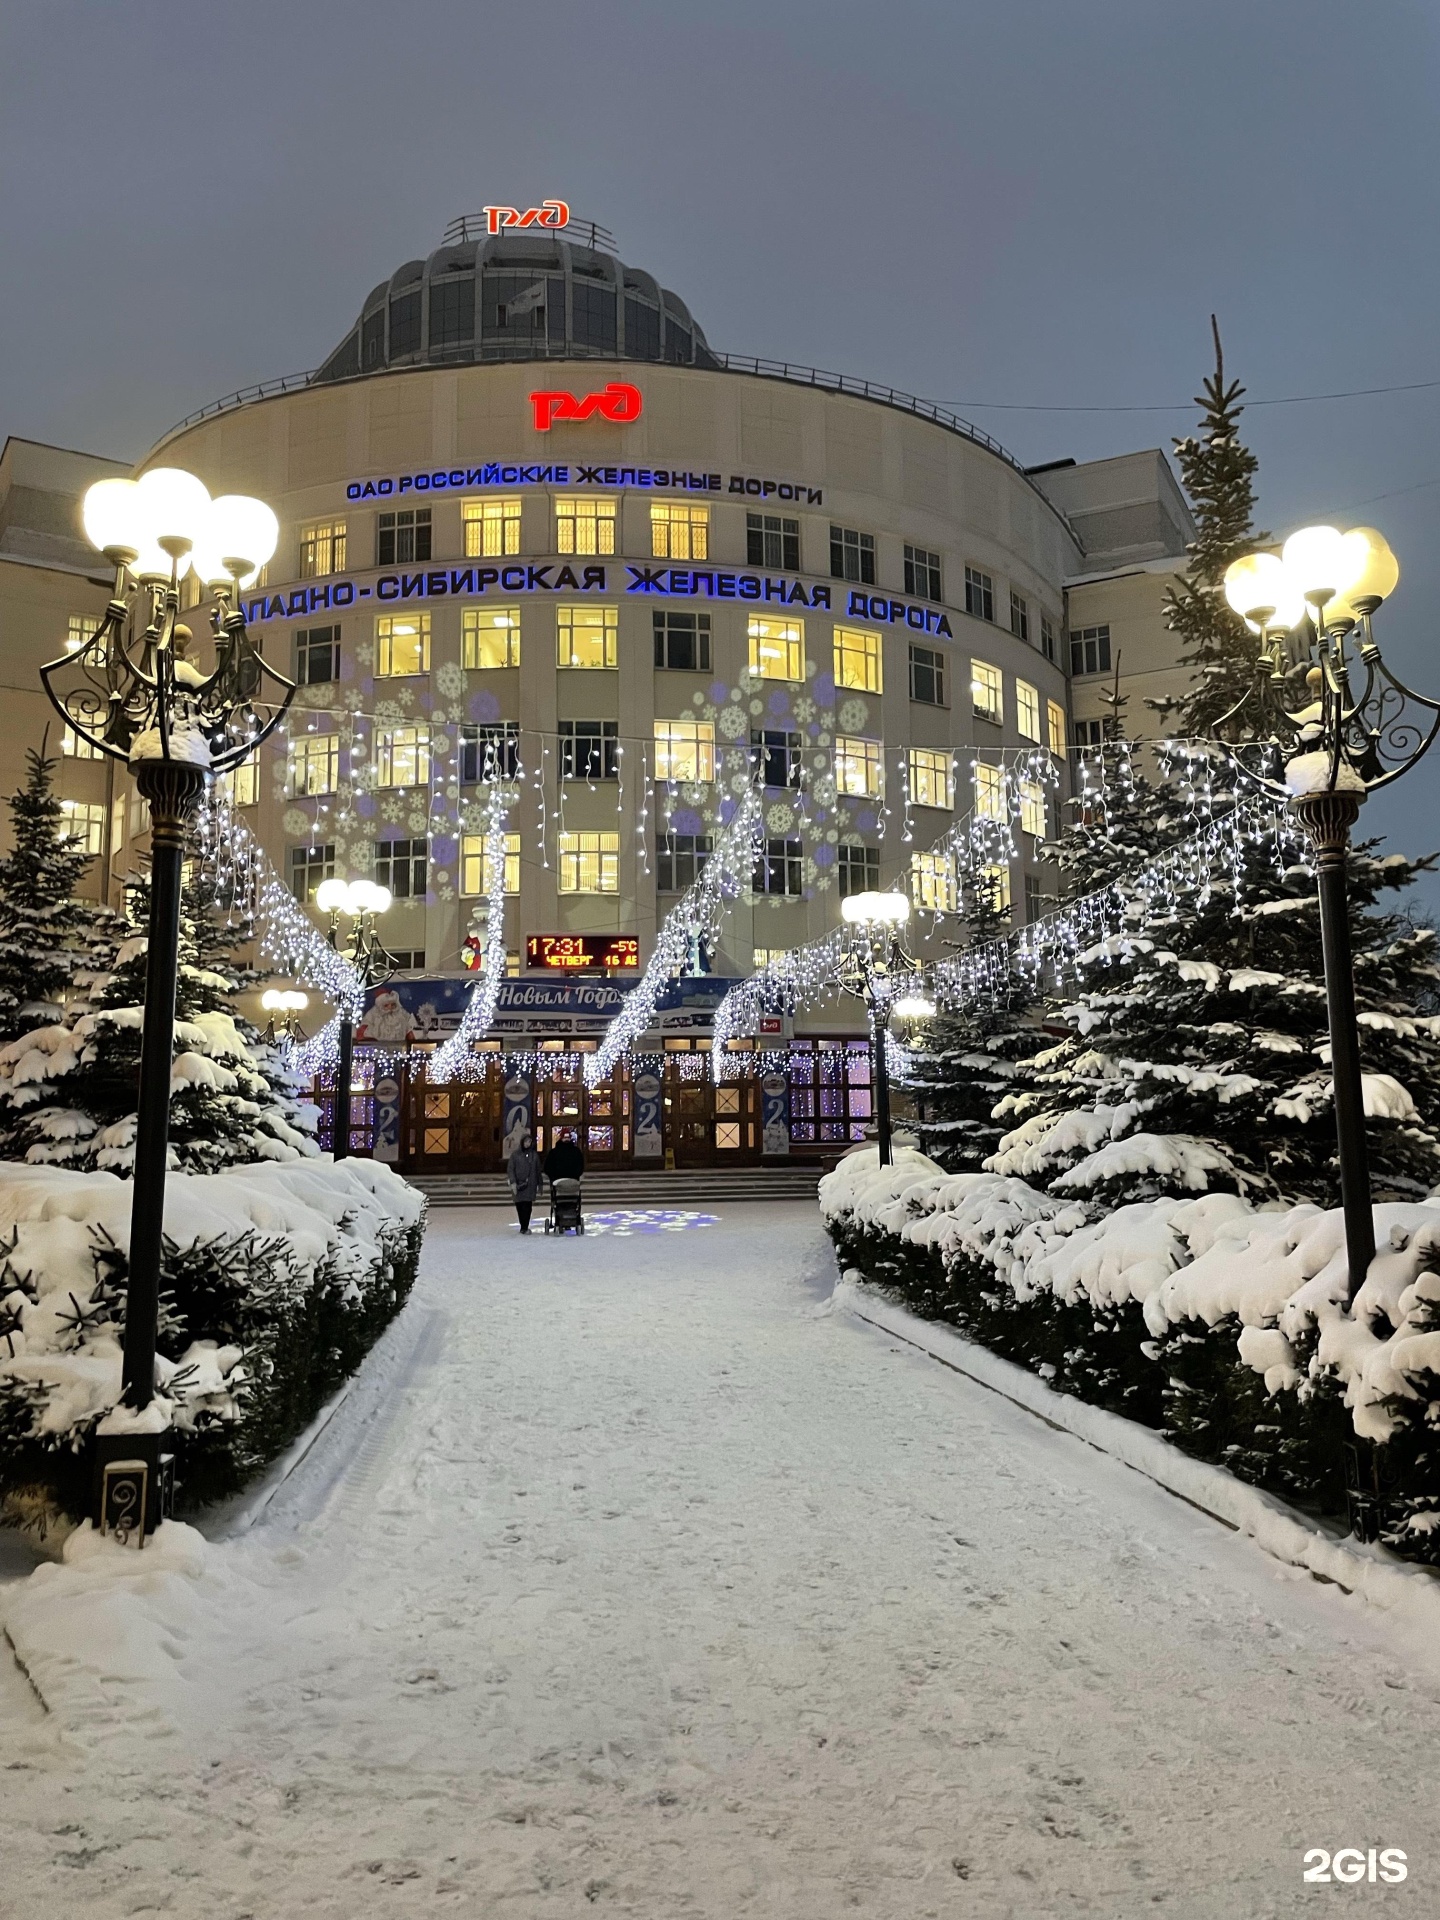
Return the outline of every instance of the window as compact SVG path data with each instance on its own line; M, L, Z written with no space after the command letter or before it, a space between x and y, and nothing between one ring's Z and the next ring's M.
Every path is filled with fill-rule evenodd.
M347 540L346 523L342 521L326 521L302 527L300 535L300 578L310 578L344 571L346 564Z
M982 660L972 659L972 691L973 709L976 716L999 724L1003 717L1003 678L999 669Z
M93 856L103 853L107 814L105 804L63 799L60 803L64 822L60 830L60 838L73 838L79 842L85 853Z
M904 548L904 568L905 590L907 594L938 601L942 599L942 580L939 554L906 544Z
M339 680L340 627L336 624L320 627L298 630L295 635L295 678L300 685L330 683Z
M834 673L837 686L880 694L882 690L882 650L881 635L876 632L837 626L834 631Z
M790 1085L791 1139L798 1142L840 1143L863 1141L871 1125L874 1105L869 1041L862 1040L846 1042L800 1039L791 1043L788 1065Z
M517 721L463 726L459 730L461 784L474 784L492 779L513 780L519 778L519 727Z
M799 571L799 519L747 512L747 565Z
M1042 611L1040 618L1041 650L1045 659L1054 663L1056 657L1056 639L1055 628L1050 616Z
M653 614L654 640L654 663L656 667L671 670L709 672L711 668L711 627L709 614L655 610Z
M520 616L518 607L465 608L462 612L462 667L467 670L487 670L519 667L520 662Z
M431 615L426 613L377 617L376 626L376 674L380 677L397 677L429 672Z
M557 609L558 663L560 668L593 669L616 668L618 656L618 613L614 606L562 606Z
M964 573L965 585L965 611L972 616L989 621L994 620L994 589L992 577L977 569L967 566Z
M883 747L879 741L847 736L837 736L835 743L835 766L837 790L842 794L857 797L878 798L883 787Z
M67 725L63 728L62 739L62 753L64 757L87 760L98 760L104 757L100 749L95 746L83 735Z
M259 767L257 758L252 757L220 776L217 784L226 804L232 807L253 805L258 801Z
M945 706L945 657L940 651L911 643L909 650L909 667L910 699L914 702L939 706Z
M1078 766L1089 754L1098 752L1103 744L1103 720L1097 719L1077 719L1072 723L1071 732L1072 750Z
M559 725L560 777L564 779L611 780L618 778L618 722L613 720L583 719L561 721Z
M1032 923L1044 915L1046 900L1040 876L1027 873L1024 878L1025 917L1027 924Z
M463 549L466 557L494 557L518 554L520 550L521 518L521 500L519 495L468 500L462 502Z
M429 343L432 348L456 345L473 340L475 329L475 303L476 283L473 273L460 277L432 281L430 287L429 310Z
M875 548L873 535L831 524L830 533L830 569L833 577L863 584L874 584L876 579Z
M657 887L660 892L685 892L703 871L713 849L713 838L708 835L665 833L657 838Z
M840 898L879 889L879 854L877 849L859 844L842 843L837 850L837 878Z
M71 652L79 651L94 634L99 626L99 617L85 613L70 613L67 618L66 651Z
M1021 736L1038 744L1041 740L1040 715L1040 704L1038 690L1028 683L1017 679L1015 683L1015 699L1016 727Z
M467 833L461 836L460 889L462 895L477 896L490 893L492 876L491 865L486 849L488 835ZM520 834L507 832L505 836L504 869L504 891L507 895L518 894L520 887Z
M952 755L947 751L912 747L908 754L908 793L912 804L953 811L954 799Z
M752 951L752 966L754 971L758 971L785 958L789 950L755 946Z
M428 863L428 839L424 837L376 841L374 849L374 879L381 885L387 887L396 899L423 899L427 885Z
M405 787L429 784L431 776L429 727L422 724L408 724L379 729L376 736L376 780L380 787Z
M1010 592L1010 628L1013 635L1028 643L1030 638L1029 612L1027 600L1012 588Z
M1000 768L977 761L974 766L975 812L978 818L1004 823L1007 819L1004 775Z
M982 871L982 878L989 895L988 903L992 911L999 913L1008 913L1011 906L1011 880L1008 865L987 865Z
M654 722L655 759L654 776L657 780L710 782L715 778L715 739L713 722L690 719L658 720Z
M954 913L957 909L957 885L953 864L945 854L937 851L916 851L911 855L911 895L916 906L925 910L941 913Z
M382 513L378 516L376 564L380 566L404 564L429 560L432 556L431 509L425 508Z
M764 679L794 681L804 681L805 674L803 621L752 616L748 623L750 672Z
M802 849L800 839L767 838L755 865L752 889L757 894L797 897L801 894Z
M556 519L556 549L559 553L583 555L613 555L616 550L616 503L613 497L595 496L557 496L555 503Z
M337 791L339 783L339 735L332 733L317 733L293 736L290 743L289 790L293 797L311 797L331 794Z
M650 507L652 556L686 560L705 560L708 556L709 509L706 505L684 503L654 502Z
M292 848L289 855L291 888L295 897L304 902L313 903L316 891L322 882L335 876L335 850L333 844Z
M750 737L752 761L760 785L767 788L797 789L802 785L801 772L802 735L797 731L770 729L752 729Z
M391 950L397 972L406 972L423 973L426 968L426 949L410 949L398 948Z
M558 893L565 894L617 893L619 889L619 832L576 831L559 833L558 838Z
M1018 784L1020 811L1021 830L1043 840L1046 833L1046 810L1044 789L1040 782L1023 778Z
M1111 665L1111 645L1109 624L1080 629L1070 632L1070 660L1072 677L1110 671Z
M1065 749L1065 713L1063 707L1051 699L1047 704L1048 749L1053 756L1063 756Z

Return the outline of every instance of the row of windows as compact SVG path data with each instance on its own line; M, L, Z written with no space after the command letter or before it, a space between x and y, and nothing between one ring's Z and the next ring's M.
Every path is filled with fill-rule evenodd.
M557 891L561 894L613 894L619 891L620 834L613 831L577 831L558 834ZM423 899L428 885L429 842L420 837L374 842L374 877L398 899ZM701 875L714 849L712 836L666 833L657 837L657 891L684 892ZM799 838L771 837L764 840L752 874L752 891L758 895L797 897L802 893L804 852ZM956 912L959 899L953 860L941 852L918 852L911 855L911 890L916 906L935 912ZM837 889L840 896L879 889L880 850L861 844L843 843L834 850ZM329 844L291 849L291 886L296 898L313 902L318 887L336 873L335 850ZM494 876L484 834L465 834L460 843L460 893L466 897L489 894ZM514 895L520 892L520 835L506 834L504 858L504 893ZM997 910L1009 909L1010 869L998 864L984 870Z

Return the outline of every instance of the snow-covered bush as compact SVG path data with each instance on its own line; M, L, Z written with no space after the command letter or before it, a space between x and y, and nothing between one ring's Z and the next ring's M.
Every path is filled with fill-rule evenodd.
M1310 1205L1262 1210L1231 1191L1141 1200L1096 1219L1084 1204L1002 1172L948 1175L918 1151L900 1149L893 1168L879 1169L873 1149L859 1149L821 1183L821 1209L842 1261L926 1315L950 1321L993 1350L1043 1375L1054 1387L1162 1428L1184 1449L1321 1511L1343 1512L1346 1444L1373 1443L1387 1493L1385 1539L1404 1553L1440 1564L1440 1203L1390 1203L1375 1207L1377 1258L1349 1306L1343 1213Z
M212 1175L168 1176L157 1381L174 1424L180 1497L188 1508L235 1489L291 1440L358 1363L407 1298L419 1259L424 1197L381 1164L364 1161L245 1165ZM87 1441L119 1397L131 1187L116 1176L0 1163L0 1495L12 1519L84 1514L88 1506Z

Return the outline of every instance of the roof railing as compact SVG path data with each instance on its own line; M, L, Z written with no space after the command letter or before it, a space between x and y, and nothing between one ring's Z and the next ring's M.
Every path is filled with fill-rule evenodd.
M613 254L618 254L617 243L609 230L594 222L571 218L564 227L551 227L537 223L529 228L507 227L500 230L504 234L526 233L544 237L563 239L573 244ZM462 244L494 237L486 215L465 215L452 220L444 230L442 245Z

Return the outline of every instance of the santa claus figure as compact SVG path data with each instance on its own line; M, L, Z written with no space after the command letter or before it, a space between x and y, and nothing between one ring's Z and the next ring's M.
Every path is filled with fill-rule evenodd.
M377 990L374 1003L356 1029L355 1039L387 1047L403 1046L415 1036L417 1029L411 1015L404 1005L398 992L393 987Z

